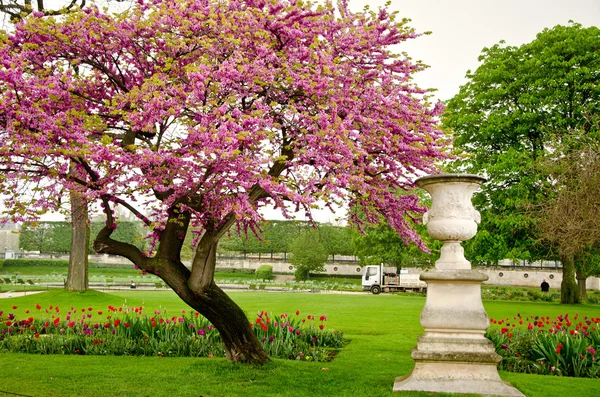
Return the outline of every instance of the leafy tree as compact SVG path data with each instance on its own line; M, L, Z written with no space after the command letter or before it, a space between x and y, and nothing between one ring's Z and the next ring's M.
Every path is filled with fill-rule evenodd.
M52 241L51 230L51 224L43 224L38 227L31 223L24 223L21 228L19 239L19 248L29 251L49 252L49 247Z
M285 221L265 220L260 223L260 228L255 231L255 233L241 231L233 232L230 236L224 237L218 248L228 251L259 254L268 253L272 258L274 253L285 253L289 252L289 245L298 235L301 229L302 222L292 221Z
M330 224L320 224L319 226L320 238L328 253L335 261L335 255L354 255L354 248L352 238L352 229L348 227L337 226Z
M552 176L553 188L557 192L552 199L542 204L536 213L542 220L541 224L542 238L556 247L560 257L576 265L576 276L579 287L579 297L586 297L586 280L588 276L600 273L598 264L600 243L600 188L600 141L597 136L591 136L584 134L575 134L562 142L553 154L552 158L546 162ZM578 300L577 291L562 289L561 294L569 293L574 294L561 300Z
M305 228L290 246L290 262L296 269L295 278L299 280L306 280L309 276L310 272L320 272L324 271L324 265L328 257L327 249L321 240L319 231L311 228Z
M424 251L419 247L413 243L408 243L398 236L398 235L386 222L381 222L380 224L369 227L365 229L364 233L354 232L353 241L355 249L354 253L358 256L361 265L378 265L382 263L388 265L394 266L400 269L404 267L428 267L432 266L434 257L439 256L440 242L432 239L426 234L425 226L421 224L416 227L423 239L433 252Z
M441 106L431 106L409 77L422 67L406 57L392 54L388 48L418 35L388 11L351 13L343 1L339 5L257 0L168 0L157 2L139 1L121 15L107 15L93 6L57 19L32 15L9 36L1 38L0 62L0 170L0 189L33 194L14 194L4 205L15 220L25 220L57 207L65 192L76 191L103 206L107 225L95 236L95 251L123 256L143 270L156 273L189 305L201 313L220 331L229 360L262 363L269 360L249 326L245 313L214 283L217 244L233 225L240 230L256 230L262 218L260 210L269 203L289 217L292 210L304 211L309 218L318 201L364 207L364 219L352 218L354 222L372 222L383 216L406 239L419 239L403 216L408 212L423 212L416 197L396 193L410 188L416 174L432 172L434 161L442 157L442 132L436 127ZM149 252L114 238L116 204L127 209L151 229L154 245ZM189 228L201 231L190 270L181 262L181 250ZM85 178L68 171L72 162Z
M454 146L463 157L453 166L457 170L486 175L489 180L473 201L482 214L480 233L468 243L466 251L478 263L496 263L503 258L534 260L551 257L554 253L550 245L541 242L539 220L527 209L547 201L554 192L548 171L542 164L556 142L575 131L593 129L586 116L599 111L600 89L598 85L600 70L600 30L596 27L585 28L572 22L569 26L558 26L540 32L534 41L518 47L506 46L504 42L484 49L479 59L481 64L476 71L467 73L468 81L456 96L449 101L443 123L455 133ZM571 292L575 287L573 261L561 256L563 263L563 297L573 296ZM562 299L563 303L571 303L573 299Z
M56 253L68 253L71 247L72 233L72 226L70 222L45 221L37 223L27 223L23 224L19 237L19 247L25 250ZM144 231L141 222L122 221L117 223L117 227L114 232L115 237L122 241L135 246L140 249L144 249ZM91 222L91 228L92 232L97 234L104 226L104 222ZM88 242L88 252L93 252L92 247L90 242Z

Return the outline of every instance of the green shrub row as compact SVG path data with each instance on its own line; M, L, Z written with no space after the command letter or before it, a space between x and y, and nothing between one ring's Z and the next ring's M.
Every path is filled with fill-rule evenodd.
M40 259L6 259L3 263L7 266L21 267L42 266L55 267L69 267L69 260L62 260Z
M36 266L55 267L63 267L68 268L69 264L69 260L49 259L9 259L0 261L0 268L1 270L4 264L7 267L32 267ZM102 263L96 262L89 262L88 266L91 268L132 268L133 265L129 264Z

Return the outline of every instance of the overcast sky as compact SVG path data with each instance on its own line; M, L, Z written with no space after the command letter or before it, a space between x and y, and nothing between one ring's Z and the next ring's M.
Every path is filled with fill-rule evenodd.
M537 33L560 24L565 26L570 19L585 26L600 26L600 0L408 0L393 0L389 9L399 11L399 17L412 19L411 25L419 32L432 31L431 35L419 37L400 46L400 51L405 51L414 59L421 60L431 67L427 70L420 73L414 80L423 88L437 88L436 97L442 100L451 99L458 91L460 86L465 83L464 77L468 69L475 70L478 65L477 59L484 47L489 47L504 39L508 45L520 45L534 40ZM354 10L361 10L367 3L373 10L385 4L385 0L349 0L350 7Z

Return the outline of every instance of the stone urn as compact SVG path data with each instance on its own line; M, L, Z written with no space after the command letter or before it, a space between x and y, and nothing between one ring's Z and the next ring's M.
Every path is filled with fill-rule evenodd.
M481 294L481 283L487 280L487 275L473 270L465 257L461 242L475 236L481 215L472 207L471 196L486 179L477 175L454 174L441 174L423 177L416 181L416 185L424 189L431 195L432 203L423 220L430 236L443 242L439 259L435 264L435 270L422 273L420 278L428 284L426 302L420 317L425 333L418 338L417 345L410 353L416 364L411 373L395 380L394 391L418 390L431 392L464 393L504 396L524 396L518 390L502 381L498 375L497 366L501 358L495 351L493 343L483 336L490 323L482 303Z

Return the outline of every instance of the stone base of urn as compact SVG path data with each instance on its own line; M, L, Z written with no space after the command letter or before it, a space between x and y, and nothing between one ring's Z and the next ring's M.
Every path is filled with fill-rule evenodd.
M428 283L427 299L421 315L421 322L426 332L419 337L417 347L413 349L411 355L416 364L413 371L408 375L395 379L393 391L420 391L454 393L467 393L496 396L525 396L517 389L502 381L496 368L502 357L495 353L493 343L484 337L485 330L489 325L487 315L481 301L481 283L486 280L487 276L476 271L466 270L440 270L428 272L421 275L421 279Z

